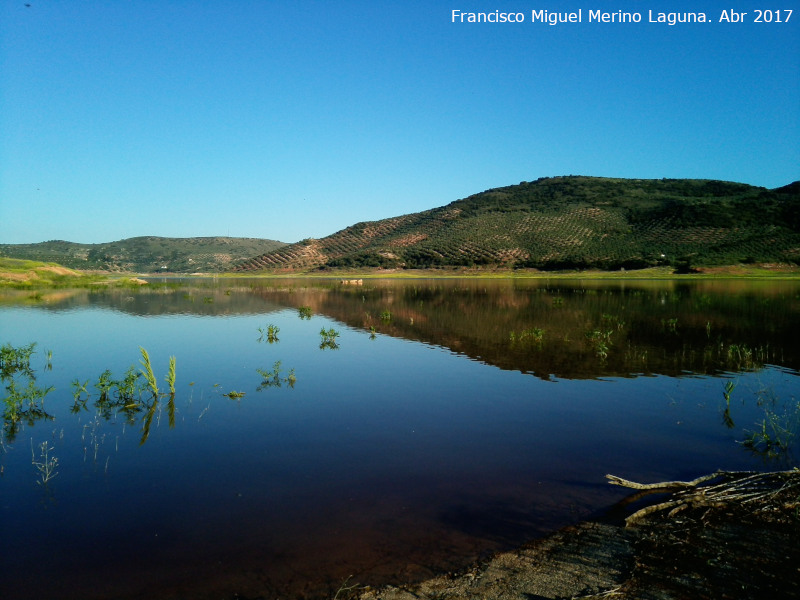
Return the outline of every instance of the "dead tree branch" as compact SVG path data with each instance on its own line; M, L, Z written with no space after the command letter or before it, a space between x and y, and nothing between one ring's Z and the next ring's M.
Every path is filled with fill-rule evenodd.
M756 472L737 472L719 471L687 482L681 481L674 481L645 484L629 481L613 475L606 475L609 483L637 490L646 490L652 492L674 492L669 500L640 509L625 520L627 526L639 523L651 514L670 509L669 517L687 508L708 507L724 507L735 503L739 505L750 504L756 505L754 510L768 510L775 507L774 501L791 490L800 490L800 469L796 468L792 470L762 473ZM725 481L706 486L701 484L721 478Z

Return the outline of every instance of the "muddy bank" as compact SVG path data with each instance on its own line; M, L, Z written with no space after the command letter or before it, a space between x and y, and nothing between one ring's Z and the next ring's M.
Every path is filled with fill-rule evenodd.
M800 490L796 477L793 483L776 489L766 500L704 503L689 503L677 512L657 511L642 518L638 524L626 527L623 521L586 522L563 530L511 552L499 554L488 562L456 575L443 575L419 584L371 590L341 590L338 596L371 600L453 599L512 600L591 598L652 599L800 598Z

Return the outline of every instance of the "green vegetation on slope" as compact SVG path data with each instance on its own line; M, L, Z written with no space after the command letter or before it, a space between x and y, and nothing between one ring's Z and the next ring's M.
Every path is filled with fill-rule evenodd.
M6 258L0 257L0 287L16 287L20 288L39 287L59 287L81 285L98 278L87 277L82 274L54 263L46 263L38 261Z
M69 268L101 270L116 272L134 272L149 273L166 271L183 273L200 272L216 272L229 269L241 260L282 247L284 243L266 239L221 237L169 238L148 236L131 238L113 242L94 244L83 244L64 241L53 241L31 244L0 244L0 256L49 262L56 262Z
M773 190L736 183L706 180L636 180L571 176L544 179L486 191L435 209L378 221L359 223L320 240L308 239L261 255L234 267L234 271L291 270L336 267L426 268L444 266L497 266L546 269L631 269L665 265L687 273L696 265L723 265L764 262L800 263L800 182Z

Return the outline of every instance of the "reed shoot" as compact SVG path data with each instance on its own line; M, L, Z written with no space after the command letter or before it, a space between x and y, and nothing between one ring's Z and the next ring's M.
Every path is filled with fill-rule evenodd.
M159 395L159 391L156 378L153 372L149 355L143 347L140 347L140 351L142 355L142 359L140 362L143 368L140 370L145 379L148 386L153 395L157 397Z
M169 360L169 365L168 372L166 376L166 382L169 384L170 392L173 396L175 394L176 368L176 358L172 355Z
M40 479L38 483L46 486L48 482L57 475L56 467L58 463L57 457L49 455L50 451L55 449L50 447L47 441L43 442L40 446L40 460L37 461L33 448L33 442L31 439L32 465L36 468L39 473Z

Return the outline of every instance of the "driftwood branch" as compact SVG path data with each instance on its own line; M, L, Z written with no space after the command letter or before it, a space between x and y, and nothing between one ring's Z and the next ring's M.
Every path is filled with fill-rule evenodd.
M694 480L686 482L682 481L675 481L646 484L639 483L628 480L609 474L606 477L610 484L640 490L664 490L694 487L702 483L721 476L721 472L718 472L700 477Z
M736 503L740 505L749 504L759 504L758 510L770 509L774 507L771 501L789 490L800 489L800 469L795 468L791 470L764 473L754 472L736 472L720 471L689 481L675 481L644 484L631 481L612 475L606 476L610 484L651 492L673 492L672 499L643 508L629 516L625 521L628 526L641 522L646 517L654 513L670 509L669 517L689 507L720 507ZM724 481L711 485L701 485L721 477Z

